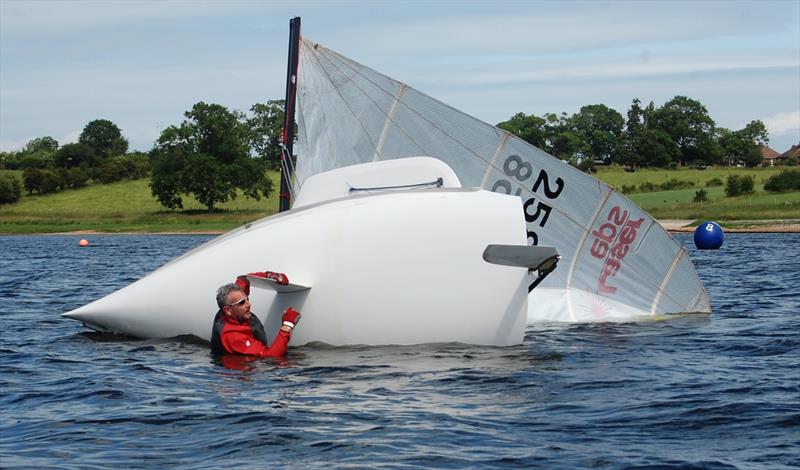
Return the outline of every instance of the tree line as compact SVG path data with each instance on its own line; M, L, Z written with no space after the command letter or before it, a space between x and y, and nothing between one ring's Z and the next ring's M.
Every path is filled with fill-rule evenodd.
M22 181L10 174L0 176L0 204L18 201L23 189L29 194L42 194L83 187L89 184L105 184L127 179L151 177L151 191L161 204L171 209L182 208L182 195L191 195L212 211L217 204L236 198L238 189L247 197L258 198L268 195L273 186L265 171L277 169L280 163L280 138L283 126L283 100L274 100L253 105L248 114L216 104L197 103L185 115L186 119L182 124L166 127L150 152L128 152L128 141L118 126L107 119L92 120L84 128L77 142L61 145L51 136L37 137L28 142L21 151L0 153L0 169L22 170Z
M4 175L0 183L0 203L6 203L18 200L23 187L28 195L49 193L86 186L90 180L102 184L118 181L124 178L140 178L149 174L150 165L147 155L139 152L128 153L128 142L117 125L107 119L96 119L88 123L83 129L77 142L60 146L56 140L49 136L38 137L30 140L21 151L0 153L0 168L23 171L21 183L15 176Z
M151 192L165 208L183 209L183 197L193 197L211 211L241 193L250 198L268 197L273 184L266 172L280 167L284 100L253 104L248 113L228 109L222 105L198 102L185 112L183 123L165 128L149 153L128 152L128 142L117 125L108 120L98 119L87 123L77 142L61 146L50 136L34 138L19 152L0 153L0 168L23 170L23 183L10 175L0 176L0 204L18 200L23 186L29 195L85 186L90 182L104 184L127 178L134 179L149 176ZM583 170L589 170L597 163L644 167L701 166L743 163L755 167L762 161L759 145L768 143L768 133L762 121L754 120L741 129L733 131L718 127L700 102L683 96L677 96L657 108L652 101L644 108L638 98L633 100L625 118L618 112L602 104L588 105L571 115L550 113L540 116L518 113L497 126Z
M703 104L696 100L683 96L676 96L657 108L652 101L644 107L638 98L634 98L625 118L615 110L602 104L586 105L573 115L548 113L541 116L518 113L497 126L565 161L585 170L596 164L620 164L633 168L642 167L707 166L725 164L742 164L753 167L761 164L762 158L759 146L769 142L768 130L761 120L753 120L740 130L731 130L718 127Z

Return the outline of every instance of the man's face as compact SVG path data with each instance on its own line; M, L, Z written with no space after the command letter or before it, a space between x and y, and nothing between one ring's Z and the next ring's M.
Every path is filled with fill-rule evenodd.
M250 306L251 307L249 299L245 293L241 291L233 291L228 296L228 305L225 306L226 313L228 313L239 322L244 322L249 320L251 316Z

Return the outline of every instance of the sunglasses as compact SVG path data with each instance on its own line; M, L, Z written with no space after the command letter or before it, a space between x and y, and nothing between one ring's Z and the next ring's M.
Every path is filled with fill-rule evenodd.
M249 297L244 297L238 301L227 305L231 306L243 306L249 299Z

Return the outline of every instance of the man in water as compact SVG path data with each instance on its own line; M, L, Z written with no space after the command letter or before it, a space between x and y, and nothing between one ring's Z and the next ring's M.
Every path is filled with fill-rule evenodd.
M261 357L280 357L285 355L292 331L300 318L301 314L290 307L282 315L282 324L278 333L271 346L267 347L267 340L263 326L257 317L251 313L249 297L250 283L246 276L238 276L236 283L227 284L220 287L217 292L216 298L219 309L214 319L211 338L211 349L213 354L236 354ZM269 272L250 273L250 275L270 279L281 285L288 285L288 278L285 274Z

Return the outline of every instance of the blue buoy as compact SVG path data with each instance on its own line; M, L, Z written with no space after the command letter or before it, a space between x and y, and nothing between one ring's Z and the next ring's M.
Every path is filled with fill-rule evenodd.
M724 235L723 230L720 225L715 222L703 222L694 230L694 243L698 249L719 249L723 243Z

